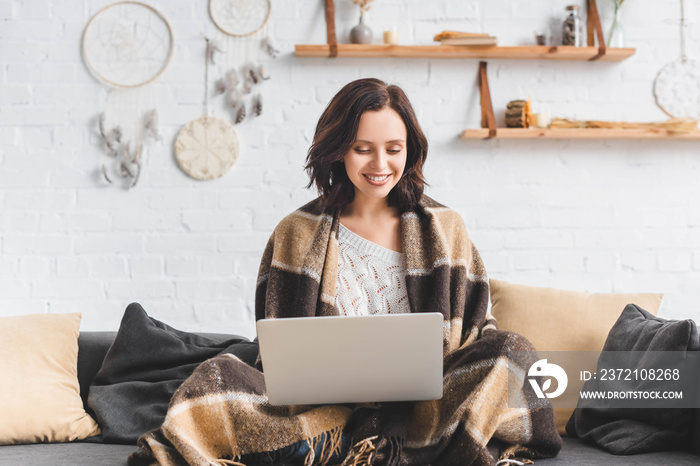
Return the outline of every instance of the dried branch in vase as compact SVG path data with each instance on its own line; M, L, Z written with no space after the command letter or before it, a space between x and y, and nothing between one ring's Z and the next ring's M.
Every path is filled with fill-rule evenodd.
M369 10L371 5L370 5L373 0L353 0L353 3L360 6L361 12L362 13L363 13Z

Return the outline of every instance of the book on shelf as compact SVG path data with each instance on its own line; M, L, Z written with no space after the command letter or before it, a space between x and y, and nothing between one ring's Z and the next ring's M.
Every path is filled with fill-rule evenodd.
M434 37L434 41L439 41L443 45L461 45L484 46L493 46L497 45L497 38L485 33L474 33L455 31L443 31Z
M488 36L486 37L474 37L454 38L450 38L442 39L440 42L441 45L450 45L473 46L497 46L497 38L492 36Z

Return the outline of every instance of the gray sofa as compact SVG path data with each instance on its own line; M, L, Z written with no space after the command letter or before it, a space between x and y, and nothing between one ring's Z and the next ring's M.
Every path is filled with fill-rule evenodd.
M59 466L63 465L80 466L126 466L128 455L137 448L132 445L120 445L99 443L99 437L79 442L52 444L13 445L0 447L0 466L32 465L37 466ZM556 458L535 461L537 465L553 466L559 465L700 465L700 457L686 452L673 452L653 453L630 456L614 456L594 446L585 444L579 440L565 437L563 449ZM83 402L87 407L87 395L91 383L101 366L103 360L117 332L82 332L79 339L78 374ZM213 339L229 339L233 335L203 334Z

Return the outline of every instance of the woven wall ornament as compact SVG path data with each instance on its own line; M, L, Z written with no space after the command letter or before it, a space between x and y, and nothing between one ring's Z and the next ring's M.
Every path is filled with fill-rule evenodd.
M104 7L92 16L84 30L82 44L82 54L86 67L103 86L100 95L101 111L97 120L105 155L101 170L107 182L112 183L120 177L125 188L133 187L139 179L144 154L144 142L161 140L157 127L158 117L155 107L155 97L152 82L167 68L173 52L174 42L171 28L164 16L151 6L135 1L121 1Z
M209 116L203 116L188 123L181 129L177 137L175 146L177 162L181 169L190 176L199 180L211 180L222 176L233 166L239 155L239 143L238 138L232 126L222 119Z
M688 59L686 52L686 27L684 11L684 0L680 0L681 8L681 57L665 65L658 73L654 83L654 94L658 106L671 117L680 118L688 117L693 118L700 118L700 65L697 61Z

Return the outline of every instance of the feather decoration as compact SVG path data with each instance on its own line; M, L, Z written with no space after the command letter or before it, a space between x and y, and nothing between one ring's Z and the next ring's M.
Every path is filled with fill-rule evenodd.
M240 123L245 119L246 115L246 109L245 105L240 105L240 107L237 112L235 120L235 124L239 124Z
M158 115L156 109L152 109L152 110L146 113L145 118L144 126L145 130L145 136L150 137L157 141L161 141L162 138L158 130Z
M262 100L261 95L262 94L258 93L254 96L253 101L253 116L260 116L262 112Z
M105 128L105 126L106 116L104 112L101 112L98 117L98 125L100 133L103 139L106 139Z
M215 83L215 95L217 95L224 94L227 90L228 84L226 80L222 78L218 79Z
M106 116L103 111L98 117L98 123L99 131L104 143L106 155L113 157L117 157L117 149L115 146L113 139L114 139L113 132L106 133L105 126Z
M218 46L218 44L205 37L206 43L206 60L208 63L215 64L214 56L216 52L223 52Z
M257 72L261 80L269 80L270 78L271 77L267 74L266 69L264 66L265 65L260 65Z
M247 69L247 75L250 82L255 85L259 83L261 79L258 74L257 70L254 66L250 65L249 65Z
M265 36L262 40L261 42L261 46L266 53L273 58L277 58L278 53L279 55L279 50L273 45L271 40L269 36Z
M237 87L240 81L240 80L237 73L235 69L231 68L226 74L225 77L227 89L233 89Z
M226 95L226 102L229 107L235 111L241 104L242 96L240 90L234 89L229 91Z
M112 139L117 143L121 143L121 141L123 134L121 127L122 126L115 126L110 133L110 138Z
M101 170L103 175L107 182L111 184L113 183L107 173L106 163L103 161Z

